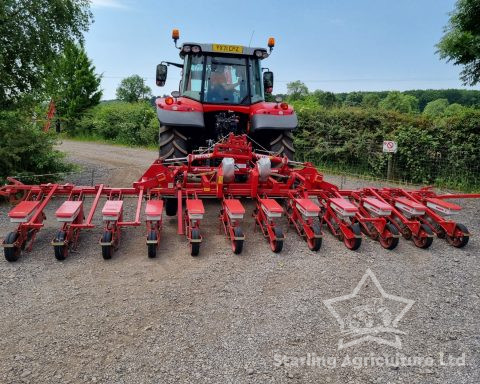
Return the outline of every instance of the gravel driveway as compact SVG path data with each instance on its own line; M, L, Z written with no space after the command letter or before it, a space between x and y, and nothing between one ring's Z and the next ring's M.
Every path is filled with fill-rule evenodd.
M186 240L176 234L176 219L166 218L158 258L147 259L144 227L124 229L120 248L111 260L103 261L98 243L102 227L81 234L80 247L63 262L55 261L50 243L58 226L52 213L63 201L57 198L48 207L46 227L40 232L33 251L23 255L17 263L0 262L0 383L192 383L480 383L480 331L479 216L480 200L460 201L464 209L458 218L474 233L470 243L460 251L437 238L429 250L421 250L403 239L394 251L383 250L375 241L366 238L358 251L350 251L327 232L320 252L312 253L293 230L289 230L282 254L273 254L248 215L244 228L247 239L242 255L234 255L218 227L219 203L206 201L206 216L202 226L205 238L199 258L190 257ZM93 181L128 187L156 157L155 151L68 141L61 145L72 160L85 167L85 172L68 177L73 182L90 183L91 169L95 169ZM370 312L385 319L399 317L395 332L379 332L377 341L360 340L341 332L339 322L323 301L350 294L351 297L334 304L341 321L369 321L361 315L358 303L370 303ZM0 234L2 238L15 227L7 221L8 205L0 205ZM343 187L350 188L379 183L347 179ZM339 349L339 339L345 342L353 340L355 345ZM132 216L135 202L127 201L127 216ZM354 291L364 275L366 279L358 292ZM340 177L327 177L328 181L340 183ZM247 212L253 211L253 203L246 201ZM94 222L102 223L99 215Z

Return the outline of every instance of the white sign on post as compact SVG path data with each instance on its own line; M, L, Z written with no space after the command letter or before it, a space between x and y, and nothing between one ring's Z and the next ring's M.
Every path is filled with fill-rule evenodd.
M397 143L398 142L392 141L383 141L383 152L386 153L396 153L398 148Z

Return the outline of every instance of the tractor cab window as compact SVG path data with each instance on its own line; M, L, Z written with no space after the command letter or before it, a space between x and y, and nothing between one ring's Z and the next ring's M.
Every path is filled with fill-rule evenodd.
M204 61L204 57L200 55L187 55L186 62L184 68L182 79L182 95L196 100L200 101L201 97L202 81L203 69Z
M256 59L252 59L248 62L250 62L250 68L251 90L251 104L259 101L263 101L264 97L263 85L261 67L260 60Z
M225 57L221 56L217 57L213 56L207 56L204 90L204 102L208 103L231 104L250 104L248 90L247 63L247 58Z

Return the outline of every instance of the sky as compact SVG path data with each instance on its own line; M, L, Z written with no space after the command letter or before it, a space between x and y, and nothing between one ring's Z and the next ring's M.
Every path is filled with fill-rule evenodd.
M435 44L440 40L450 12L454 9L455 0L290 0L265 1L261 0L224 1L210 0L182 1L130 0L92 0L93 23L86 35L86 49L98 73L102 74L103 99L115 99L115 91L122 78L135 74L142 76L155 95L163 95L179 88L180 69L170 66L166 85L162 88L155 86L155 66L163 60L181 62L171 38L171 29L180 29L180 42L221 43L266 47L268 38L275 37L276 45L271 56L262 63L275 73L274 93L286 93L286 83L301 79L311 91L318 89L335 92L422 89L466 88L458 79L461 68L440 60L436 52Z

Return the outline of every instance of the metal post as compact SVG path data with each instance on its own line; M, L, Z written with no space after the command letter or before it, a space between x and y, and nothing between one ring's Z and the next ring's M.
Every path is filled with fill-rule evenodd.
M387 172L387 180L393 180L393 153L388 153L388 157Z

